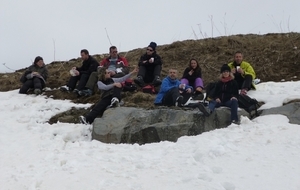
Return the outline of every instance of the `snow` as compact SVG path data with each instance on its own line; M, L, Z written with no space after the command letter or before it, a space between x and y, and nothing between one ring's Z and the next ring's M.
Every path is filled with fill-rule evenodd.
M279 115L260 116L253 120L242 116L240 125L233 124L225 128L207 132L197 136L182 137L176 142L164 142L142 145L132 144L106 144L95 140L91 141L90 125L59 123L51 125L46 122L53 116L74 107L83 108L89 107L89 104L75 104L67 100L55 100L44 96L26 95L18 94L18 90L6 92L0 92L0 118L1 122L0 145L0 179L1 189L9 189L50 190L54 189L65 190L80 190L84 189L93 190L106 189L139 190L158 189L171 190L194 189L217 190L269 190L295 190L300 189L300 125L290 124L287 116ZM300 81L298 82L269 82L258 84L256 91L250 91L249 95L266 103L262 109L280 106L287 101L300 98Z

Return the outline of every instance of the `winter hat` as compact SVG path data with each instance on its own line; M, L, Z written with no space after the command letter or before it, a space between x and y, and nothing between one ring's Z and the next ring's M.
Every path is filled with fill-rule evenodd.
M223 73L225 71L229 71L230 73L231 70L229 66L227 65L229 64L223 64L221 68L220 73Z
M155 50L157 46L158 45L154 42L152 42L147 46L150 47L154 50L152 51L156 51Z
M34 65L35 64L39 61L44 59L43 58L39 56L37 56L34 61Z

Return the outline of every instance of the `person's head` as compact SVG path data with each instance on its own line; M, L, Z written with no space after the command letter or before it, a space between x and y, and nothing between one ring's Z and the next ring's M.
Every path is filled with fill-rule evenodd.
M83 48L80 52L82 60L84 60L84 61L88 59L89 58L89 54L88 50L84 49Z
M152 55L156 50L157 44L154 42L150 42L150 43L147 48L147 52L146 50L147 55Z
M234 58L234 62L239 65L240 65L243 60L243 55L241 51L237 51L236 53L235 51Z
M189 61L189 65L190 69L196 70L201 67L199 65L199 64L196 59L193 58Z
M99 75L99 79L100 81L104 81L109 78L110 78L110 74L109 69L108 71L106 67L101 67L99 71L98 70L99 74L98 77Z
M177 78L177 70L172 68L172 69L169 70L169 75L168 75L172 80L173 78L173 80Z
M109 53L111 58L117 58L118 56L118 51L116 46L111 46L109 49Z
M230 76L233 78L234 78L233 73L232 75L231 70L229 66L227 65L229 64L226 64L222 65L222 66L220 70L221 75L220 73L221 77L222 78L226 78Z
M41 56L37 56L34 61L34 65L37 65L38 67L42 67L44 64L43 58Z

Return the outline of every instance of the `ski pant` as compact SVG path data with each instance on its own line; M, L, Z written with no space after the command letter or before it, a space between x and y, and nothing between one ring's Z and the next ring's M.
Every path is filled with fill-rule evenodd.
M145 83L152 83L155 77L155 76L159 76L159 78L161 73L162 67L161 65L140 65L139 67L139 71L137 76L141 76L143 79Z
M176 100L180 95L180 93L178 87L174 87L172 88L166 92L162 100L162 105L167 106L174 106L176 102Z
M94 91L94 89L98 81L98 72L96 71L94 72L92 72L85 86L85 89L89 89L93 91ZM115 78L119 78L125 76L125 75L122 71L121 73L117 73L113 76L111 77Z
M67 85L70 89L70 91L74 90L75 88L75 86L78 91L83 90L89 78L90 74L82 73L84 74L81 74L77 76L72 76L69 80ZM77 88L76 86L77 82L78 82Z
M252 85L252 81L253 81L252 75L245 75L243 79L242 77L237 80L236 80L238 84L239 89L243 89L250 90Z
M231 121L236 120L234 121L238 121L238 116L237 112L238 108L238 100L234 99L230 100L227 100L229 101L222 103L224 102L219 103L214 100L210 101L208 106L211 111L214 111L214 109L222 106L229 107L231 111Z
M114 87L113 92L113 94L107 96L102 98L93 108L90 113L86 116L86 121L91 124L95 119L98 116L102 117L103 114L106 109L111 103L112 98L115 97L119 99L120 102L121 100L121 94L122 88Z
M19 93L24 94L28 93L27 92L30 88L37 89L38 89L42 90L45 86L45 84L43 80L37 77L33 77L32 79L29 79L25 81L19 91Z
M197 87L201 87L203 90L203 80L199 77L200 78L196 78L193 84L189 84L189 82L186 78L182 78L181 80L181 84L189 85L193 87L195 91Z

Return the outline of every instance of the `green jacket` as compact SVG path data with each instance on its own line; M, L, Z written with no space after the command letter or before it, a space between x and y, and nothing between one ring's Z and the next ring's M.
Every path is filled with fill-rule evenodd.
M251 63L245 62L247 61L242 61L240 65L241 68L244 72L245 73L241 76L244 77L246 75L251 75L253 80L256 78L256 74L253 68L250 64ZM231 69L235 68L235 62L232 62L228 63L228 65ZM252 81L252 86L255 90L256 88L253 82Z

